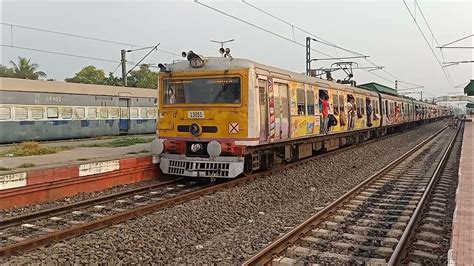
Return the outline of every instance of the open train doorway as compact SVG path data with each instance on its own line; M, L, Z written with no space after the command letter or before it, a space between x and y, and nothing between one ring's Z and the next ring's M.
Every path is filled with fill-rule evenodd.
M128 133L130 128L130 99L126 98L119 98L120 115L119 124L119 132L122 133Z

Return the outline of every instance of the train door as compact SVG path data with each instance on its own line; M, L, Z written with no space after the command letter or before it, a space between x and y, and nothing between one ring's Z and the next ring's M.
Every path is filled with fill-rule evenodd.
M119 131L122 133L126 133L129 131L130 127L130 99L124 98L119 98L120 115L119 124Z
M267 102L268 104L267 97L266 89L267 87L267 82L264 80L259 80L258 83L259 91L260 123L260 141L266 141L268 137L268 121Z
M284 84L279 84L278 87L280 99L280 138L283 139L287 139L289 136L289 124L290 126L289 117L289 111L288 90L288 85Z

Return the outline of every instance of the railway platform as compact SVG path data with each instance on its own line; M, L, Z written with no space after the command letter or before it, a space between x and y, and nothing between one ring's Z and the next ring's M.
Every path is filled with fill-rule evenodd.
M474 122L466 122L465 125L463 139L463 143L459 167L459 181L456 193L456 206L454 215L451 245L449 253L449 265L474 265L474 156Z
M0 146L0 209L16 207L53 200L75 195L79 193L98 191L119 185L128 184L150 179L156 177L159 167L154 163L151 155L149 139L153 138L153 135L134 136L131 142L130 138L116 137L104 139L88 140L58 141L40 143L41 148L67 147L50 154L27 156L18 156L8 153L20 146L8 145Z

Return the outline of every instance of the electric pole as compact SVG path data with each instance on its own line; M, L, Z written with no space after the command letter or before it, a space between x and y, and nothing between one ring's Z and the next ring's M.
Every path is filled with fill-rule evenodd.
M124 49L121 50L121 55L122 73L122 82L124 87L128 86L127 85L127 79L126 60L126 52L128 52Z

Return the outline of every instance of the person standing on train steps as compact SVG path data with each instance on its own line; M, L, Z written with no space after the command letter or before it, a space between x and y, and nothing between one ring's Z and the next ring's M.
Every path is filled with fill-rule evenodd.
M372 109L371 100L368 98L366 98L366 102L367 118L367 126L370 127L372 126Z
M355 122L356 109L354 97L352 95L348 95L348 130L350 130L354 128Z
M325 93L322 104L323 123L323 134L328 134L328 130L329 112L329 96L326 94Z

